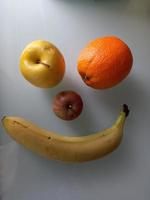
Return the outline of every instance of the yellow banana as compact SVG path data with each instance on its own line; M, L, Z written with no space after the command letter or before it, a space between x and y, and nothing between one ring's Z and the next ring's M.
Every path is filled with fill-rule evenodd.
M122 109L118 118L114 124L109 128L100 132L86 136L76 137L63 136L56 133L52 132L42 129L28 121L24 119L19 117L9 116L3 118L2 123L5 129L11 137L19 143L23 145L27 148L49 159L61 160L68 162L83 162L92 160L100 158L116 149L120 143L123 135L123 127L127 116L129 112L128 107L124 104Z

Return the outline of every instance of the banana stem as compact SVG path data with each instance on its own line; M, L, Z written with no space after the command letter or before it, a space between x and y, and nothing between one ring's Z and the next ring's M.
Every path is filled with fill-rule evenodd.
M125 113L126 118L128 116L130 111L128 107L128 105L124 104L123 105L122 111Z
M129 110L127 105L125 104L123 104L121 113L120 114L120 115L116 121L115 125L121 126L119 125L123 126L125 122L126 118L129 114Z

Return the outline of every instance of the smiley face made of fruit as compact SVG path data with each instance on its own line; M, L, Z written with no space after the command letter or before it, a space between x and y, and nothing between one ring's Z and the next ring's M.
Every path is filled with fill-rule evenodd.
M15 140L27 148L49 159L59 160L67 162L84 162L100 158L108 154L116 149L122 140L124 124L129 113L128 106L124 104L118 117L112 126L100 132L92 134L86 136L76 137L63 136L60 134L42 129L36 125L20 117L12 116L6 116L2 119L2 123L7 133ZM122 40L114 36L106 36L108 37L99 38L90 42L80 53L78 59L78 66L77 68L80 75L85 84L96 89L106 89L114 86L121 82L129 73L132 67L133 59L130 49ZM33 85L43 88L50 88L56 86L63 78L65 71L65 64L63 56L56 46L47 41L40 40L34 41L27 46L22 53L20 59L20 70L25 79L29 81ZM62 91L54 97L53 106L53 112L60 118L66 120L73 120L79 116L83 108L83 103L80 95L73 91Z

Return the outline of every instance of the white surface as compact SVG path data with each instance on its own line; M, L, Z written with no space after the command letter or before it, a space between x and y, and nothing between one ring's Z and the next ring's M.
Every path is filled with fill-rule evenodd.
M121 105L125 103L129 104L131 112L126 124L125 133L123 141L119 148L113 153L103 159L83 164L67 164L59 162L46 160L32 153L15 143L7 144L8 140L12 142L1 127L0 132L0 141L1 145L0 150L0 200L39 200L43 199L58 200L109 200L124 200L128 199L137 200L149 200L150 196L150 134L149 132L150 108L149 104L150 100L150 37L150 0L87 0L21 0L0 0L0 22L1 26L0 37L0 118L4 115L16 115L24 117L36 123L45 128L70 135L79 135L88 134L104 128L110 126L117 116ZM126 80L116 87L111 89L102 91L94 90L84 85L76 70L76 62L78 53L88 41L106 35L116 35L126 41L132 50L134 58L134 64L132 72ZM34 87L24 80L19 71L18 66L19 56L24 47L30 42L37 39L45 39L51 41L63 52L66 62L66 73L63 82L55 88L50 90L45 90ZM56 93L64 89L66 90L71 89L81 94L84 102L84 110L81 116L77 119L71 122L65 122L55 117L51 109L51 103L52 99Z

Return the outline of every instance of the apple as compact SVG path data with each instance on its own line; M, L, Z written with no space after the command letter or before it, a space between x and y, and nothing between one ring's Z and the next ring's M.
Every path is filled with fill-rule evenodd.
M59 93L58 93L54 99L53 104L53 110L56 115L57 116L62 119L65 120L72 120L76 118L81 114L83 107L83 102L80 96L80 95L73 91L63 91Z
M23 51L20 58L20 70L25 79L35 86L43 88L50 88L56 86L63 78L65 70L65 63L64 58L60 51L51 43L47 41L42 40L38 40L32 42L26 46L26 47Z

